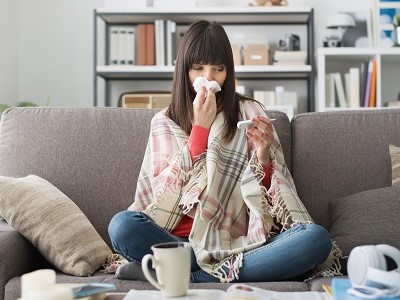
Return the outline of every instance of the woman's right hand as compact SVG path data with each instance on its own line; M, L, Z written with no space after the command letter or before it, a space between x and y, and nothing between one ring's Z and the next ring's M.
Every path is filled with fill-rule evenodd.
M194 125L202 126L202 127L210 129L212 124L215 120L217 111L216 96L211 90L207 90L203 87L197 94L195 99L193 103Z

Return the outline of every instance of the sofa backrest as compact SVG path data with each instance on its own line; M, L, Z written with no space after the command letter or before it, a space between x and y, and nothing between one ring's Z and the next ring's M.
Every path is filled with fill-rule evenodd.
M382 109L378 110L361 110L315 113L308 113L297 115L292 119L292 174L300 197L316 222L330 229L330 214L328 208L328 202L333 199L362 191L384 187L391 185L391 162L388 147L390 143L400 147L400 109Z
M158 110L90 107L78 108L14 108L9 110L2 116L0 129L0 176L22 177L30 174L34 174L46 179L58 188L77 204L95 227L106 242L110 245L107 229L109 222L114 214L125 209L133 202L137 180L147 142L151 119ZM286 115L280 112L269 112L270 117L277 119L274 123L281 140L288 166L290 166L291 144L290 124Z

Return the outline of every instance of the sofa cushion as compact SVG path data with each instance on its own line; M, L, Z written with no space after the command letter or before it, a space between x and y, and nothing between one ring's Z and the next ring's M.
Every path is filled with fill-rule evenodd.
M58 189L44 179L34 175L30 175L22 178L15 178L0 176L0 215L27 239L56 267L67 274L78 276L89 276L98 269L112 252L77 205Z
M392 245L400 249L400 240L398 236L398 214L400 210L400 187L387 187L383 188L365 191L330 201L329 205L331 213L332 225L330 232L332 237L338 244L342 251L344 256L348 256L353 248L360 245L377 244L383 243ZM341 265L345 267L345 263Z
M400 147L397 147L391 144L389 146L389 150L391 159L392 169L392 186L400 186Z
M332 200L363 191L381 188L391 185L391 165L388 150L388 144L400 145L400 110L395 108L386 109L350 110L297 114L292 120L292 175L300 198L316 223L322 225L327 229L331 228L328 203Z

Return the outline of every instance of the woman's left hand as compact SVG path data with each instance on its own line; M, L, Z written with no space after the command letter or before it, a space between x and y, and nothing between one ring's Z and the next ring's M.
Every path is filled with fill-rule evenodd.
M269 153L270 147L274 139L272 125L272 121L264 116L257 116L252 119L254 126L246 128L246 135L253 141L256 148L257 153L257 157L260 164L264 166L270 163L270 158Z

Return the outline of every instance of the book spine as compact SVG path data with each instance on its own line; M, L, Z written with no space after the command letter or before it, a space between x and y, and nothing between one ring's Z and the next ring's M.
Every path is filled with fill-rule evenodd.
M340 107L348 107L346 98L343 84L342 80L341 75L340 73L334 73L334 77L336 88L337 93Z
M162 66L163 64L163 58L162 60L163 55L162 50L162 46L163 40L161 36L163 36L163 32L161 26L163 20L155 20L155 38L156 58L156 65L158 66Z
M344 74L344 81L345 95L349 105L351 108L352 103L351 102L351 88L350 77L350 73L348 72Z
M147 65L155 65L155 28L154 24L147 24L146 33L147 33L146 44L147 55L146 56L147 61L146 62Z
M377 62L375 59L373 62L373 66L371 78L370 96L369 101L369 107L375 107L376 105L376 85L377 67Z
M171 44L172 51L171 49L172 55L171 53L172 59L172 65L175 65L177 52L177 33L176 22L172 21L171 24L171 34L172 46Z
M364 101L366 89L366 84L368 76L368 69L369 61L364 61L361 63L360 70L360 107L363 107L364 105Z
M110 51L110 60L109 64L113 65L117 65L118 63L118 40L119 28L115 26L111 26L110 29L110 43L109 47Z
M172 29L171 31L172 22L171 20L167 20L166 23L166 28L165 32L166 40L166 65L171 66L172 64Z
M334 77L332 73L328 73L326 76L326 106L329 107L335 107L335 90Z
M365 88L365 93L363 106L366 107L370 106L369 105L370 91L371 87L372 73L373 66L373 62L372 58L369 62L368 69L368 74L366 83Z
M138 43L137 50L137 65L146 65L146 42L146 24L145 24L142 23L137 25L137 36L138 34L137 41L137 45Z
M135 62L135 29L134 27L130 27L128 28L127 29L127 44L126 63L129 65L133 65Z
M349 101L350 107L351 107L355 108L360 107L360 72L359 68L350 68L349 71L349 75L350 93L350 97Z
M118 63L122 65L126 64L127 54L127 28L125 27L121 27L119 28L118 39Z

